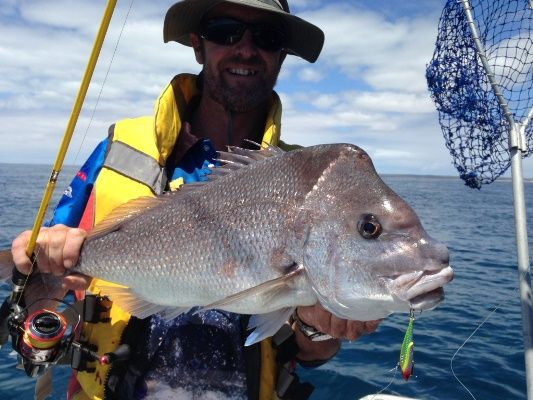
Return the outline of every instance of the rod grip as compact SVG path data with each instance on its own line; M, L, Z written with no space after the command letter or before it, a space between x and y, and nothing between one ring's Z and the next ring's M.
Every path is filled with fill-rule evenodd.
M28 275L22 273L15 268L13 268L12 275L12 291L10 296L6 297L0 308L0 347L6 343L10 335L9 318L12 312L14 304L22 305L24 286L28 278Z
M29 276L21 272L16 268L14 266L12 274L12 282L14 287L23 287L25 284Z
M10 313L11 309L11 305L10 298L6 297L0 308L0 348L7 342L10 333L9 328L8 320Z

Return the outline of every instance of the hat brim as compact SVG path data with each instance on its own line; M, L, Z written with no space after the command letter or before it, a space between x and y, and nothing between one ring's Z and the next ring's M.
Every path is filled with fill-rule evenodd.
M191 46L189 38L189 33L195 32L199 31L201 21L206 12L218 4L223 3L230 3L254 8L268 12L274 13L279 17L286 27L287 38L286 49L289 53L294 54L312 63L316 61L321 51L324 41L324 34L322 30L316 26L294 15L288 13L268 3L256 0L183 0L170 7L165 16L163 35L165 43L171 41L175 41L187 46Z

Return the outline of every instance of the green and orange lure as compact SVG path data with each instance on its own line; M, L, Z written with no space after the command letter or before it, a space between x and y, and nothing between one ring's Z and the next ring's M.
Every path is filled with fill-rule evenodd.
M399 365L403 378L407 381L413 372L413 357L414 349L413 334L414 316L414 312L411 308L410 313L408 326L402 343L399 362L398 366Z

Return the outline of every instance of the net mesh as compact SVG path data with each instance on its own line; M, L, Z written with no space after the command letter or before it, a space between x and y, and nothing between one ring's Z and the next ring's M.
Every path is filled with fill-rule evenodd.
M480 189L481 185L491 183L506 171L511 164L508 143L509 125L479 58L462 3L458 0L448 0L441 15L434 54L426 69L426 76L431 96L435 101L444 138L460 176L468 186ZM527 149L522 156L529 157L533 132L533 125L528 123L533 105L533 36L532 32L533 0L470 0L472 13L488 63L515 122L524 124Z

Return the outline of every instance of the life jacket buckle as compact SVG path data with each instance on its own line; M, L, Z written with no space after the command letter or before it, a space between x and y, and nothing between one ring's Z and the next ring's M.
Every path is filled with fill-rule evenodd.
M93 324L101 322L109 322L109 312L112 305L112 301L107 297L100 296L92 294L86 294L86 295L82 303L82 315L84 322L93 323Z
M97 347L88 343L77 342L73 342L70 349L71 357L71 368L78 371L91 373L95 371L95 367L90 367L88 364L95 361L98 357L96 353L97 351Z

